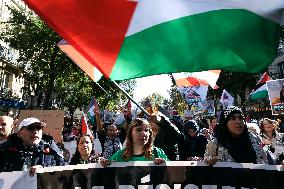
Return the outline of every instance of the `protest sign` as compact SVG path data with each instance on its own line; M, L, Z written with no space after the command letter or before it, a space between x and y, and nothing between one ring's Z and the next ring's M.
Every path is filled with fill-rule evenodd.
M278 79L276 80L271 80L266 82L267 86L268 93L271 107L272 111L272 114L275 115L284 114L284 88L283 83L284 85L284 80L282 79Z
M64 123L64 119L65 111L63 110L21 110L19 116L19 123L24 119L28 117L33 117L38 118L38 119L46 124L46 127L44 127L44 133L47 134L51 135L55 140L56 142L60 142L61 140L62 132L62 128Z

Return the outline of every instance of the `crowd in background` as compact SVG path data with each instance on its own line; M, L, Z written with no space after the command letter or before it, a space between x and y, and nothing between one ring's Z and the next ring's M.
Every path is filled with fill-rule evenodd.
M98 108L94 109L95 119L88 122L90 131L86 133L82 133L82 123L76 119L72 121L66 117L62 133L62 142L56 143L52 136L43 133L43 127L49 127L36 118L26 118L18 124L11 118L7 116L0 116L0 172L6 171L29 170L32 174L37 166L55 166L71 164L71 165L91 163L100 163L104 166L108 166L114 161L118 162L135 161L152 161L159 165L167 161L204 161L209 165L213 165L217 162L226 162L271 164L275 165L283 164L284 156L284 138L279 125L279 122L268 118L264 118L250 122L246 122L242 111L238 107L232 106L224 109L219 118L213 117L206 119L187 117L183 120L180 115L175 115L169 118L160 113L147 116L141 113L134 117L126 110L122 109L120 115L114 119L108 114L101 114ZM74 150L72 153L67 146L70 142L74 144Z

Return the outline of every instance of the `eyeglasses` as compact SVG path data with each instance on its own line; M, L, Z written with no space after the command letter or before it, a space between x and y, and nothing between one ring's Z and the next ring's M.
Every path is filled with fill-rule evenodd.
M42 129L44 127L42 126L37 124L35 125L36 124L32 124L28 126L27 125L27 130L32 131L37 130L38 131Z

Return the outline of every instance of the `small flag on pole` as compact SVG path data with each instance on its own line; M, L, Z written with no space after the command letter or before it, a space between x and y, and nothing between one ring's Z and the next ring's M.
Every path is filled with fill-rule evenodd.
M84 113L82 117L81 130L82 128L82 133L83 135L87 134L93 137L92 131L91 131L87 122L87 119Z
M271 80L271 77L267 74L269 73L265 72L257 83L256 85L262 84L266 84L266 80L267 81Z
M232 97L230 93L228 93L224 88L220 101L222 103L223 107L223 109L229 106L232 106L234 102L234 98Z

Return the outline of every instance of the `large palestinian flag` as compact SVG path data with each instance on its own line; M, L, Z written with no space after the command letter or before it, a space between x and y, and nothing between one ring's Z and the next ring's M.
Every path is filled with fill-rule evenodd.
M98 68L106 77L115 80L120 80L164 73L187 72L193 72L211 70L225 70L255 73L264 71L274 59L277 51L280 31L280 23L283 16L284 0L232 0L228 1L212 0L139 0L135 1L119 0L44 0L24 0L33 10L80 53L94 66Z

